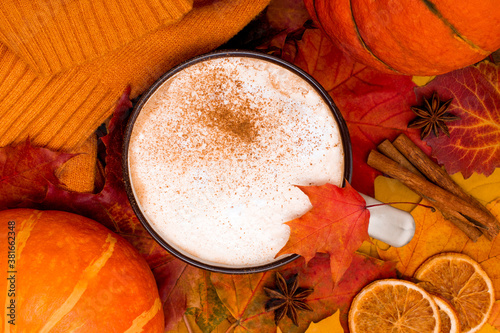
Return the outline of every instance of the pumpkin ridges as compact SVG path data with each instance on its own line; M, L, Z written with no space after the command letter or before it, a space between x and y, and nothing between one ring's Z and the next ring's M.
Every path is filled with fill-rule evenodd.
M373 53L394 68L403 73L415 75L435 75L455 69L463 63L472 63L483 59L484 55L479 53L461 40L457 39L454 33L433 13L427 7L422 0L411 0L404 6L395 1L387 0L377 1L359 0L353 2L353 12L364 40Z
M169 320L170 318L165 319L165 315L163 309L163 305L162 303L162 307L152 319L143 326L142 332L154 332L158 329L157 328L161 326L161 328L160 332L166 331L165 328L165 321Z
M388 73L395 73L368 54L359 52L354 53L350 50L356 50L362 47L359 39L354 30L353 22L350 17L350 5L348 0L329 1L315 0L304 0L306 7L315 22L326 34L332 42L346 53L353 56L359 61L379 70ZM348 24L348 27L341 24L334 24L324 25L323 22L330 22L340 22Z
M354 26L355 32L363 48L378 62L379 62L385 67L390 70L396 72L394 73L399 73L396 69L392 68L392 67L377 56L375 55L365 42L359 30L358 25L355 18L353 13L352 0L349 0L350 10L350 15Z
M454 0L408 0L404 5L396 0L351 0L351 4L346 0L305 0L306 7L315 21L337 46L358 61L386 73L395 73L374 58L378 58L384 63L403 74L428 76L441 74L473 64L482 60L490 53L500 48L500 13L497 0L458 1ZM355 20L357 29L354 25L351 13Z
M433 0L437 9L448 22L455 27L458 32L480 48L490 53L496 51L500 46L500 13L498 0L465 1L445 0Z
M142 331L142 330L158 313L161 309L161 299L157 298L151 308L141 314L134 319L132 325L123 333L133 333Z
M85 292L91 279L95 278L99 272L101 270L113 253L115 244L117 240L109 234L105 242L110 244L105 250L84 269L81 278L77 282L72 291L65 301L50 317L40 331L40 333L44 333L48 332L67 314L72 311L72 310Z
M400 7L394 6L388 10L390 0L383 0L379 2L373 2L362 0L355 0L352 6L352 14L356 19L360 33L365 41L366 45L385 62L392 68L396 68L400 72L407 73L405 66L409 59L410 63L417 62L421 64L429 65L427 58L415 52L407 53L408 47L398 34L402 30L401 25L414 23L410 20L411 2L404 6L397 2ZM405 29L404 35L409 34L409 29ZM414 26L411 31L417 30ZM399 18L406 17L404 21ZM420 1L412 1L415 3Z
M65 322L72 322L74 317L79 318L83 317L105 322L114 322L113 331L107 327L99 327L98 333L118 331L123 332L132 325L134 319L150 308L159 298L155 280L152 273L146 263L136 251L131 251L132 247L124 239L120 237L116 246L118 250L110 258L98 276L90 281L86 292L69 318L65 318ZM163 325L163 310L159 316L153 317L147 325L153 333ZM112 313L117 309L128 315L123 318L118 318ZM82 328L82 333L91 331L88 321ZM66 333L62 322L56 332ZM125 270L122 263L129 263Z
M486 57L490 52L483 49L468 38L460 33L456 27L448 21L438 9L434 3L429 0L421 0L429 10L432 13L438 18L451 30L458 40L462 41L469 46L476 52L480 53Z
M70 312L66 313L52 328L51 333L82 332L124 332L138 317L143 318L143 326L145 332L164 332L164 317L155 280L149 267L139 253L125 240L96 222L74 214L51 211L42 211L35 219L32 210L22 209L0 212L0 223L4 231L0 231L0 238L5 240L8 220L16 220L16 235L22 233L21 226L32 226L23 251L22 260L17 261L16 292L16 326L28 332L39 332L51 316L58 317L54 313L70 295L80 278L85 275L84 270L94 264L101 267L98 274L88 281L88 286ZM6 278L0 284L0 290L6 290ZM10 301L3 292L4 299L0 298L0 304ZM34 219L32 223L24 223L30 216ZM7 256L7 246L0 251ZM2 261L1 269L8 270ZM2 329L8 329L3 321ZM88 268L86 273L91 273L92 269ZM110 241L115 243L110 247ZM6 319L5 308L3 314Z
M41 211L33 211L33 214L23 221L20 226L16 226L16 228L22 230L18 234L16 230L17 245L16 254L16 260L20 260L22 252L26 244L37 221L40 217L42 213Z
M97 253L102 253L109 231L95 222L90 224L89 220L77 217L73 220L68 220L68 213L49 211L41 211L23 251L22 257L17 259L18 271L17 281L19 285L17 292L19 314L35 311L31 316L19 315L18 321L20 326L30 327L34 331L39 332L47 321L65 302L71 294L81 278L83 269L96 259ZM23 222L30 210L14 210L13 214L18 226L25 226ZM20 233L24 231L17 229ZM36 299L33 295L37 295Z

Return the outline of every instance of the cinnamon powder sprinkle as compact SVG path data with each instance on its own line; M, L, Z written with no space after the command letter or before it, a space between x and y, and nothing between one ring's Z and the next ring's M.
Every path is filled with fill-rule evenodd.
M305 213L311 207L308 198L295 186L328 183L340 184L343 178L343 153L336 123L330 111L323 101L303 79L276 65L245 58L239 59L215 59L193 65L170 78L153 94L143 108L134 125L129 154L134 191L142 208L156 231L177 248L203 260L231 265L252 265L270 262L288 239L289 229L284 223Z

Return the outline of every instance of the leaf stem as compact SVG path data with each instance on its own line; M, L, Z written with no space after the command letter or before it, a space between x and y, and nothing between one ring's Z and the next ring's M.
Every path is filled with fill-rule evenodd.
M238 326L239 325L239 321L235 321L226 331L225 333L228 333L235 329L237 325Z
M193 333L193 331L190 325L186 315L184 313L183 315L183 319L187 329L188 333Z
M427 208L431 209L432 212L435 212L436 210L433 206L421 204L422 203L406 202L387 202L389 203L384 203L368 205L364 208L369 208L374 207L383 206L395 204L411 204Z

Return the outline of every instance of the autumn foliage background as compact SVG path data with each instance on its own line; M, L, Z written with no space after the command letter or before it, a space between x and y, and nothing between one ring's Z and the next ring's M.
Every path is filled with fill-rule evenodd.
M300 253L303 257L278 270L286 278L298 273L299 286L315 290L306 300L314 311L300 313L299 327L286 318L278 323L282 332L305 332L309 326L328 318L333 318L328 327L347 332L347 313L351 299L363 286L376 279L391 277L410 278L420 263L432 255L444 251L464 252L479 262L492 279L497 291L496 298L500 300L500 238L488 241L483 237L474 244L440 215L420 206L405 205L399 207L411 211L417 226L415 238L403 248L393 248L369 238L366 229L368 218L364 203L352 188L386 202L399 201L419 202L420 198L395 181L384 177L366 164L367 154L385 139L392 140L403 132L447 170L460 185L500 218L500 101L499 66L492 57L478 64L433 78L418 78L380 73L354 61L344 54L311 22L302 2L297 0L275 0L254 22L224 47L250 48L276 55L302 68L319 81L332 97L345 119L349 129L353 150L354 171L351 184L342 189L326 187L314 187L303 189L310 197L315 207L302 221L291 221L292 239L283 252ZM125 92L102 140L105 145L105 183L97 193L75 193L64 190L54 172L73 155L31 146L30 142L0 149L0 209L19 207L66 210L92 218L126 238L146 259L155 276L163 303L168 331L181 332L193 331L276 332L273 313L265 311L266 296L262 287L274 287L275 271L246 275L225 275L200 270L174 258L156 243L143 228L130 207L123 185L121 167L121 147L124 128L132 103ZM461 119L449 124L450 137L430 135L422 142L419 130L406 127L415 116L410 107L419 104L436 91L442 99L453 99L449 111ZM322 243L293 238L294 232L300 235L300 225L311 225L320 218L331 232L329 239L316 230L315 239L324 238ZM498 300L488 325L482 330L494 333L500 327L500 306ZM331 212L341 200L353 207L349 213Z

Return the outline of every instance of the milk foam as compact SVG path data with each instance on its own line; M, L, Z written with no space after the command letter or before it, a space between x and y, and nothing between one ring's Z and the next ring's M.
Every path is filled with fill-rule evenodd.
M151 97L141 111L134 125L129 146L129 166L132 186L139 205L153 228L169 243L182 252L206 262L232 266L252 266L272 262L278 252L287 242L291 231L285 222L301 216L311 208L309 200L295 185L320 185L327 182L338 185L342 184L344 165L343 150L338 126L328 106L311 86L295 74L273 63L252 58L232 57L213 59L192 65L167 80Z

